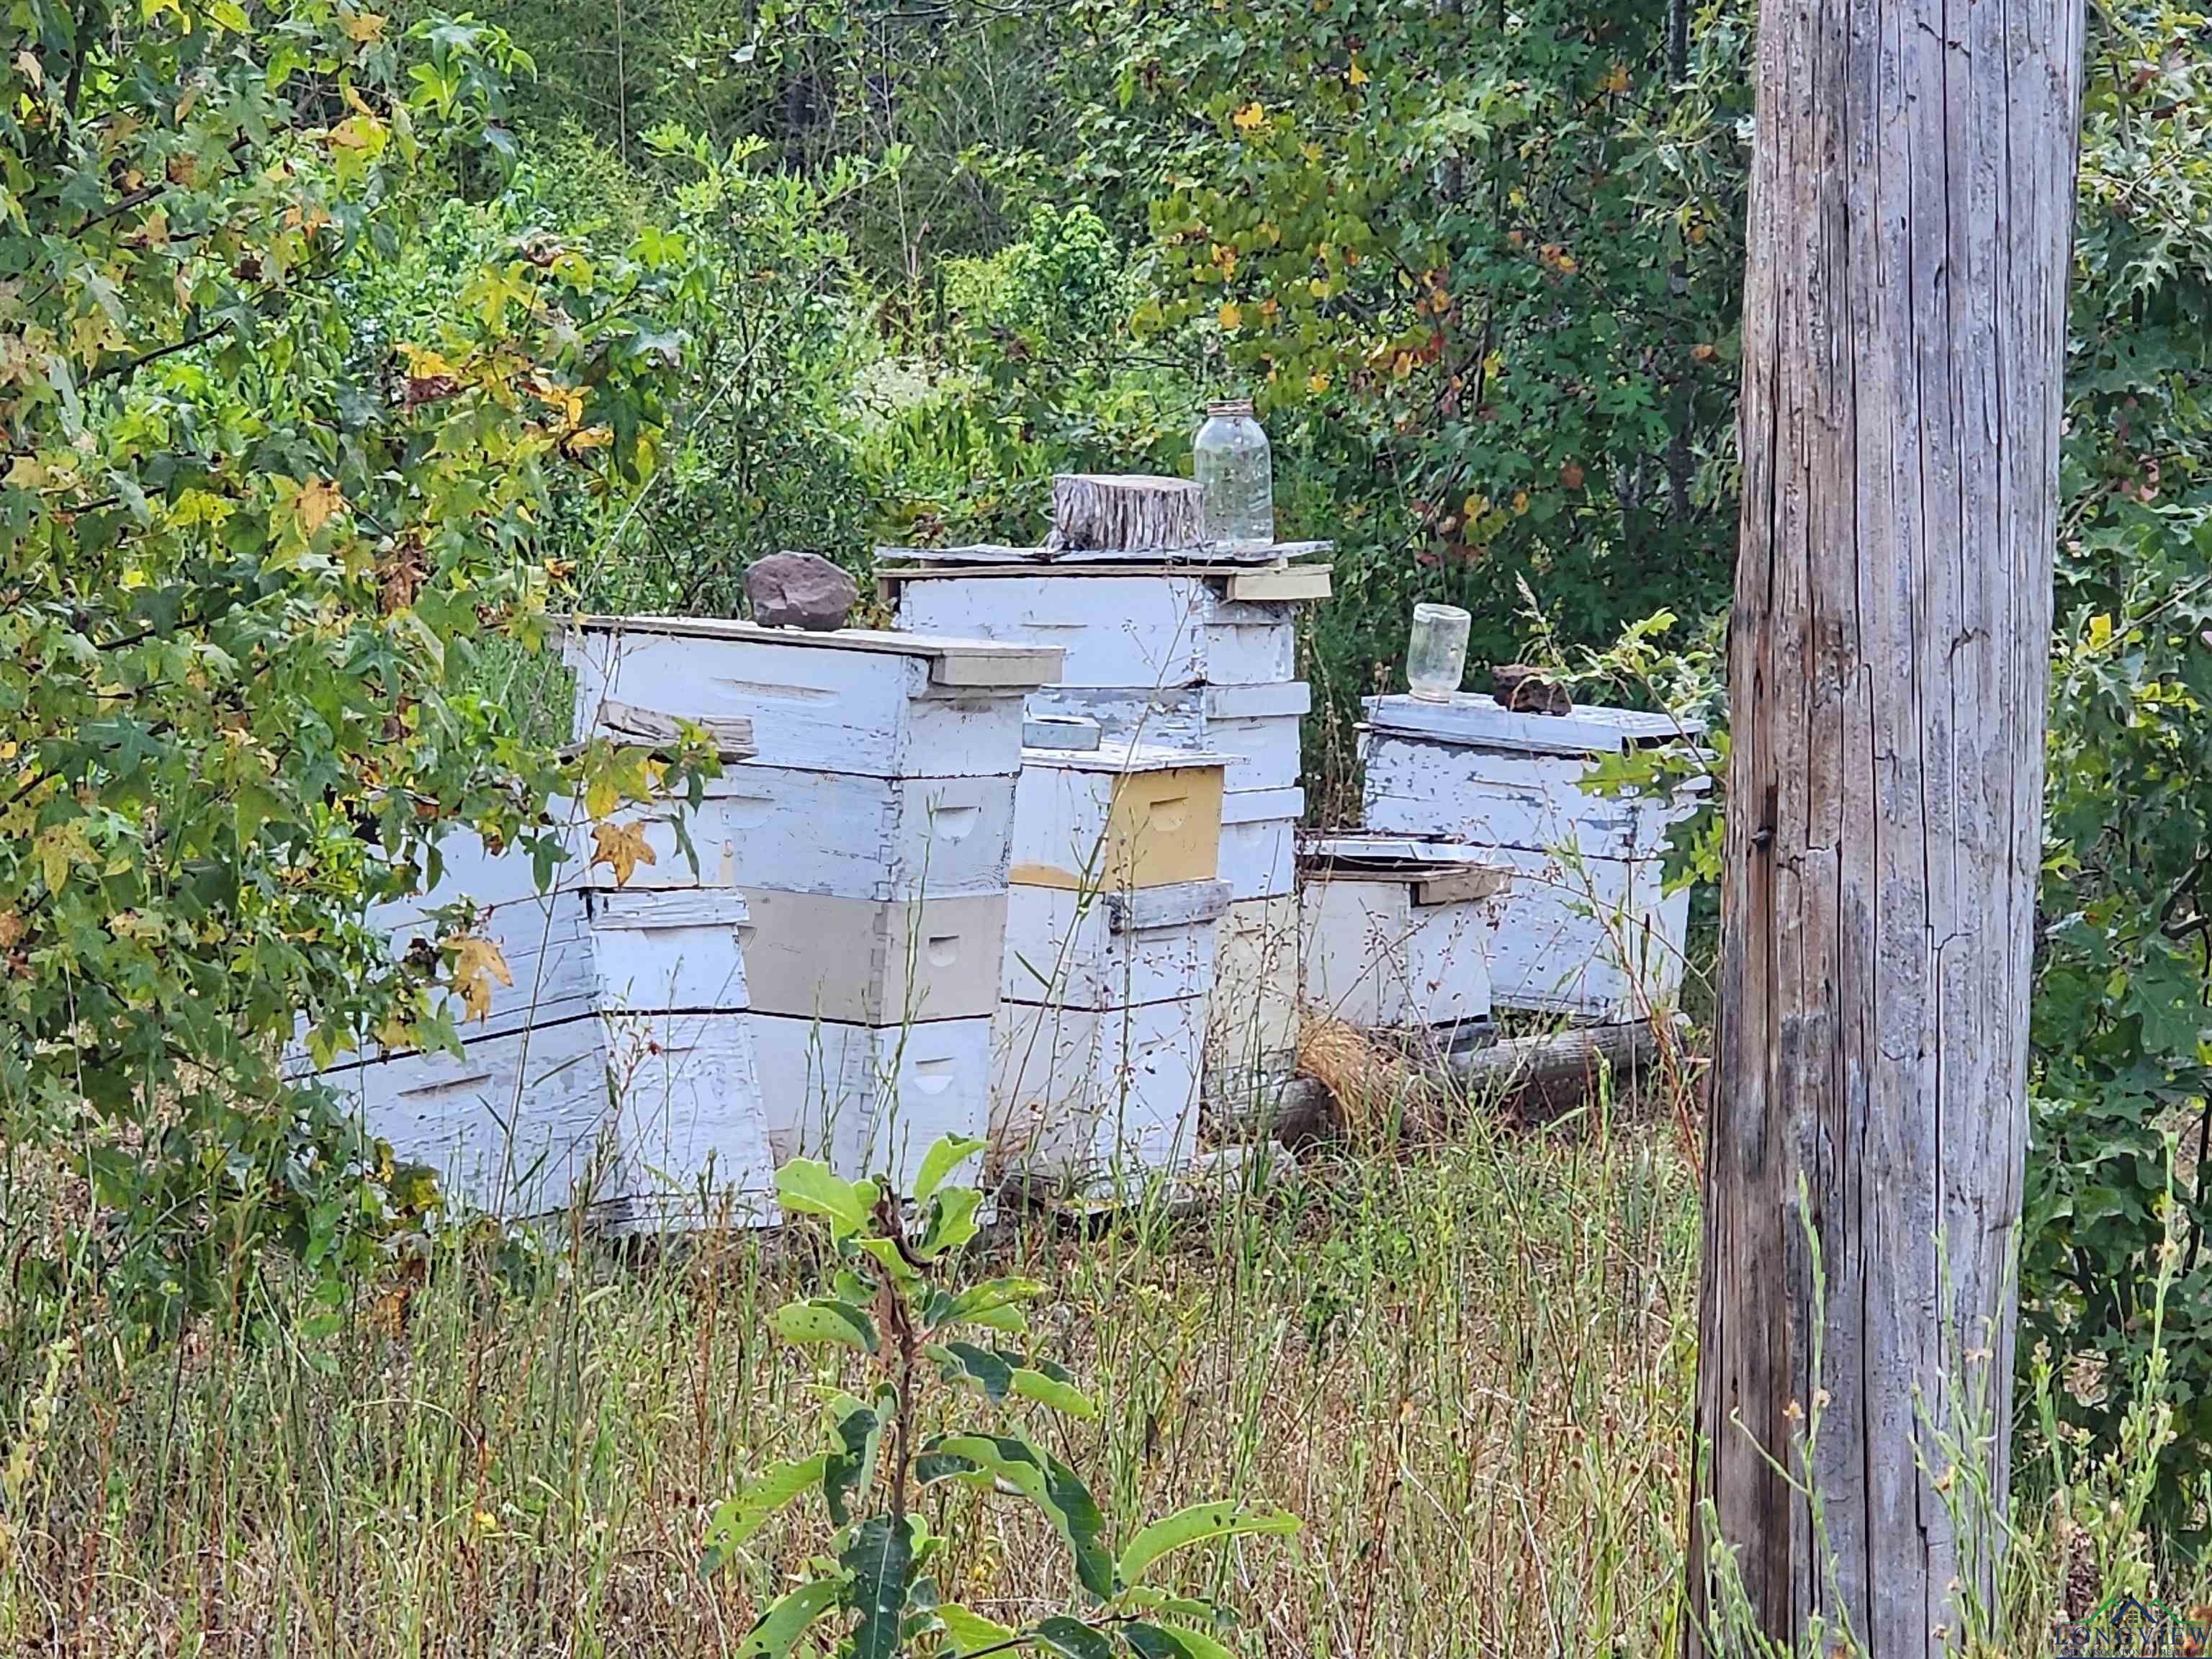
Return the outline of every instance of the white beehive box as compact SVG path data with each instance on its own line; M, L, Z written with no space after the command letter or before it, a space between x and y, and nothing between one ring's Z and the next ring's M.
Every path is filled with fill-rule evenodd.
M611 699L688 719L741 716L750 720L758 759L766 765L886 778L1003 776L1018 769L1019 699L1056 675L1060 653L1048 647L846 629L829 633L767 629L731 620L635 617L579 618L564 634L564 659L576 673L577 731L594 730L601 707Z
M512 984L488 976L489 1006L479 1021L447 1001L464 1052L363 1050L323 1071L323 1079L354 1104L368 1130L440 1173L461 1200L507 1216L543 1216L580 1204L608 1223L634 1225L767 1222L776 1218L766 1119L752 1038L741 942L748 912L743 895L619 890L578 860L560 866L559 884L540 894L526 849L489 855L473 837L455 837L445 878L428 896L376 908L367 919L402 951L437 939L428 910L465 897L483 905L471 932L497 947Z
M1064 1007L1050 1004L1005 1004L994 1036L992 1139L994 1162L1008 1170L1069 1176L1090 1190L1123 1190L1155 1173L1186 1164L1195 1152L1206 998L1194 997L1103 1010Z
M720 621L604 617L582 620L567 636L582 729L609 704L635 704L693 720L727 714L750 717L758 758L713 782L694 835L703 880L740 890L750 907L744 945L774 1154L823 1156L847 1176L887 1172L902 1182L943 1133L980 1135L988 1128L991 1022L998 1005L1024 696L1058 672L1059 652L1027 645L851 629L820 634Z
M1447 1044L1460 1032L1487 1024L1491 1012L1491 957L1512 878L1506 868L1471 859L1438 857L1428 845L1392 836L1321 837L1307 843L1302 862L1303 1000L1306 1006L1372 1031L1424 1032Z
M1399 696L1368 699L1364 813L1367 830L1449 844L1516 871L1489 963L1496 1005L1607 1020L1638 1018L1672 1001L1680 988L1688 894L1662 890L1668 829L1695 811L1702 785L1662 800L1620 799L1588 792L1580 786L1601 757L1650 744L1694 746L1699 733L1666 716L1579 706L1564 717L1506 711L1488 696L1464 693L1444 703Z
M778 1164L797 1155L822 1158L842 1172L889 1172L903 1186L933 1143L946 1134L982 1137L989 1127L993 1018L989 1016L874 1025L755 1013L751 1022L770 1109L769 1143Z
M1059 647L1067 653L1060 684L1066 686L1145 690L1197 685L1267 684L1291 681L1296 675L1295 605L1328 592L1326 566L1249 571L1135 565L884 570L880 579L896 592L900 627L923 632L955 631L1005 642Z
M1226 885L1212 880L1086 894L1061 888L1016 886L1008 894L1009 919L1000 991L1006 1000L1099 1010L1205 996L1212 979L1218 924L1230 908Z

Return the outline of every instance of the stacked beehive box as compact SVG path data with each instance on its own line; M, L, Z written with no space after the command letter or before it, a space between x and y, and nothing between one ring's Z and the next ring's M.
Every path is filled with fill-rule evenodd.
M1488 696L1462 693L1448 702L1396 696L1368 698L1364 818L1368 831L1405 836L1510 867L1516 876L1492 936L1488 967L1496 1005L1610 1021L1641 1017L1674 1000L1680 987L1688 895L1663 887L1668 829L1695 809L1698 787L1663 798L1611 796L1585 790L1583 783L1599 758L1648 744L1694 745L1699 733L1670 717L1580 705L1560 715L1507 710Z
M776 631L719 619L586 618L569 632L566 654L576 671L579 729L591 730L610 701L641 704L688 718L744 714L751 718L759 757L715 782L690 827L702 882L736 889L748 906L744 943L772 1154L822 1156L847 1175L887 1171L902 1181L940 1134L982 1135L988 1125L992 1027L999 1000L1015 779L1020 767L1024 696L1058 672L1058 651L908 633ZM655 869L689 872L686 861L665 855Z
M1512 877L1504 868L1407 837L1366 834L1314 837L1301 842L1303 997L1306 1006L1352 1024L1444 1052L1481 1037L1489 1029L1492 1000L1489 960Z
M1091 719L1108 738L1224 755L1228 760L1218 846L1218 878L1229 886L1231 905L1219 928L1218 969L1204 1052L1208 1093L1227 1103L1288 1073L1295 1050L1298 922L1293 836L1304 811L1298 732L1310 696L1296 677L1296 608L1328 594L1328 568L1291 562L1318 546L1304 545L1243 554L1237 562L1191 556L980 549L938 553L886 551L879 578L902 627L927 631L954 628L992 639L1060 646L1066 653L1061 681L1031 695L1032 711Z
M775 1220L772 1158L753 1041L741 941L749 911L739 892L676 895L617 884L609 865L591 862L589 826L569 804L557 803L555 840L567 853L549 890L540 891L531 852L515 848L495 855L465 833L446 841L441 879L422 897L376 907L367 919L400 953L437 947L446 923L432 911L465 902L471 911L460 976L483 1002L472 1011L451 996L432 1015L452 1021L462 1054L368 1047L322 1073L358 1110L368 1130L439 1172L458 1200L500 1214L528 1217L580 1206L610 1224L641 1226Z
M1214 976L1218 925L1229 906L1229 887L1218 878L1224 757L1102 738L1090 720L1034 720L1016 796L1015 836L994 1066L992 1138L997 1162L1008 1170L1068 1176L1095 1190L1120 1191L1130 1179L1187 1161L1195 1149L1201 1054Z

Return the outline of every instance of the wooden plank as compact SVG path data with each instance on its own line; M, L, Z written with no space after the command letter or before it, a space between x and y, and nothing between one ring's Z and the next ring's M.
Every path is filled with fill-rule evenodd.
M672 747L681 739L676 719L660 712L609 699L600 702L598 710L599 728L611 736ZM707 716L691 722L703 729L714 745L718 758L726 763L743 762L757 754L750 718L738 715Z
M1229 579L1227 592L1232 599L1249 601L1300 602L1324 600L1332 595L1331 567L1307 565L1234 573Z
M611 635L649 635L786 647L799 649L872 653L923 659L934 663L956 659L1000 664L1003 668L1042 671L1024 679L975 683L1040 684L1051 681L1049 655L1032 647L1012 646L996 641L887 630L846 629L818 632L795 629L770 629L736 618L586 614L567 619L563 634Z
M1703 732L1703 725L1667 714L1577 704L1571 714L1558 716L1506 710L1488 695L1462 692L1448 702L1434 702L1402 694L1362 698L1367 720L1372 727L1444 743L1471 744L1530 753L1602 755L1645 744L1695 741Z
M1199 548L1164 552L1157 550L1073 549L1054 552L1043 548L980 544L948 549L877 547L874 551L878 577L900 580L924 579L938 574L990 574L1003 570L1028 571L1041 568L1076 574L1096 570L1115 574L1201 571L1233 571L1242 567L1267 566L1316 556L1334 550L1333 541L1309 540L1248 548Z

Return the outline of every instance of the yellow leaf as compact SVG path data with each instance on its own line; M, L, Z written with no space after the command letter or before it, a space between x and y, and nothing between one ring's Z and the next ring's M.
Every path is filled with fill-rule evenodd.
M2113 619L2108 615L2100 613L2092 617L2089 622L2087 634L2089 647L2094 650L2102 648L2110 643L2114 633Z
M348 37L357 43L371 43L380 39L386 23L385 16L371 14L359 14L343 19L343 27Z
M1629 76L1626 63L1615 61L1601 85L1601 90L1612 94L1620 94L1627 91L1629 84Z
M1528 491L1524 489L1516 492L1513 499L1512 505L1515 514L1525 514L1528 509L1529 497Z
M49 895L61 893L72 863L91 852L82 825L75 821L49 825L35 837L33 847Z
M613 867L617 886L626 885L637 865L657 863L656 855L647 842L641 821L625 825L603 822L593 826L594 854L591 861L593 866L605 862Z
M1351 61L1347 74L1348 83L1354 87L1364 85L1370 80L1369 76L1355 58Z
M1224 301L1219 308L1218 316L1219 325L1224 331L1234 331L1241 326L1241 311L1234 302Z
M302 484L294 504L304 535L313 537L345 502L338 487L333 481L312 477Z
M1329 375L1326 372L1316 371L1309 376L1307 384L1310 392L1316 395L1327 392L1331 383Z
M493 981L512 988L512 975L498 945L493 940L473 935L465 935L447 940L454 953L451 985L462 1001L469 1017L482 1021L489 1014Z
M1232 124L1238 131L1249 133L1256 131L1264 125L1267 118L1263 104L1255 100L1237 111L1232 117Z
M1489 504L1485 497L1479 493L1471 493L1464 498L1462 507L1462 517L1471 521L1480 517L1489 510Z

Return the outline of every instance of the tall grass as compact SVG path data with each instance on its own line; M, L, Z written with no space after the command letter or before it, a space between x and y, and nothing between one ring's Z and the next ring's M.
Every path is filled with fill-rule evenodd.
M799 1233L708 1235L685 1249L619 1254L575 1236L528 1250L457 1239L360 1294L320 1335L306 1311L262 1310L258 1330L208 1330L136 1364L101 1347L97 1304L77 1306L0 1414L0 1652L118 1655L705 1655L733 1653L757 1608L819 1540L795 1519L761 1539L756 1562L710 1580L695 1571L707 1509L766 1460L800 1449L836 1367L769 1337L767 1311L815 1276L814 1244ZM1697 1186L1672 1123L1617 1125L1600 1108L1538 1137L1479 1123L1447 1146L1312 1162L1180 1217L1158 1207L1087 1222L1007 1217L988 1242L1000 1266L1049 1283L1039 1338L1106 1406L1097 1425L1037 1425L1094 1483L1120 1529L1201 1495L1267 1496L1304 1517L1297 1537L1230 1547L1188 1568L1240 1613L1251 1655L1662 1654L1678 1646L1694 1319ZM2045 1651L2057 1607L2084 1611L2106 1581L2161 1590L2140 1538L2093 1537L2127 1472L2072 1471L2062 1492L2029 1470L2017 1503L2004 1605L1984 1626L1982 1650ZM962 1492L943 1497L947 1590L1009 1622L1055 1603L1071 1589L1052 1541L1025 1508Z
M1202 1495L1265 1494L1300 1511L1304 1532L1201 1563L1268 1655L1649 1650L1673 1639L1695 1224L1693 1188L1670 1138L1611 1132L1537 1142L1483 1136L1414 1158L1322 1163L1182 1219L1157 1210L1083 1228L1034 1218L1001 1223L989 1249L1055 1288L1038 1320L1047 1347L1091 1383L1107 1411L1062 1445L1121 1525ZM757 1570L703 1580L694 1569L706 1509L757 1466L813 1433L817 1362L768 1338L764 1316L808 1271L803 1239L737 1234L624 1261L573 1240L520 1284L489 1250L447 1246L423 1276L365 1288L333 1335L199 1334L158 1358L121 1368L95 1345L56 1344L36 1436L9 1422L24 1472L4 1510L14 1540L0 1571L0 1638L26 1651L428 1655L728 1653L779 1577L817 1541L794 1528L764 1539ZM1048 1540L1023 1509L953 1496L947 1582L1003 1618L1056 1601L1068 1587Z

